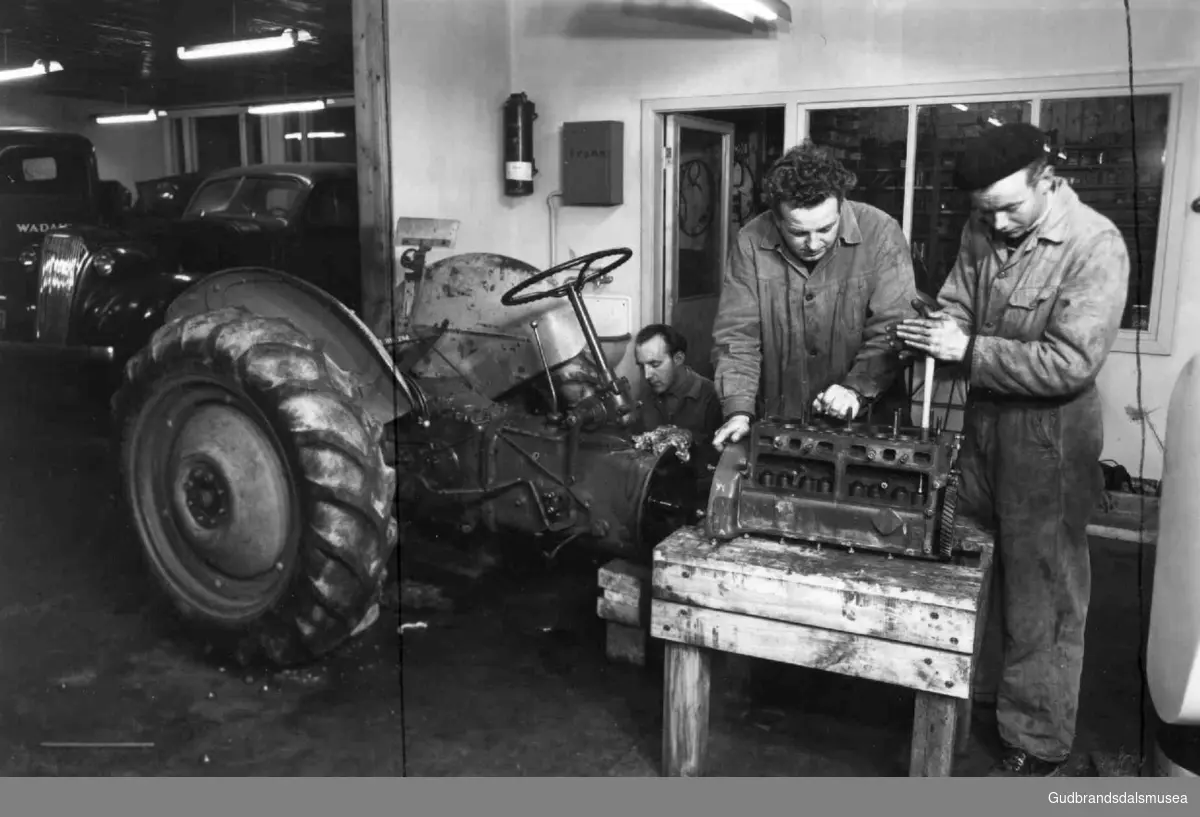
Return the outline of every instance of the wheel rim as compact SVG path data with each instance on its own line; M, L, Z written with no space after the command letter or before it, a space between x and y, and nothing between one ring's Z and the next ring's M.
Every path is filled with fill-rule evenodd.
M292 470L270 425L251 400L210 378L192 375L164 380L143 405L132 430L128 489L144 549L176 598L210 619L233 625L256 617L272 606L283 592L295 561L300 530Z

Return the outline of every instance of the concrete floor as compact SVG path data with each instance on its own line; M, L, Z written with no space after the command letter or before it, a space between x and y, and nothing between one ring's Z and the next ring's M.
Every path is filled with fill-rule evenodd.
M596 563L579 556L547 569L538 559L496 568L475 579L413 566L404 578L432 583L445 595L445 602L402 611L406 628L401 656L395 609L344 654L303 672L243 676L205 657L147 598L133 540L113 511L113 483L103 439L74 402L39 406L12 389L0 401L0 775L180 775L649 776L658 774L661 716L659 670L610 664L604 658L603 625L594 615ZM710 773L722 776L872 776L905 774L913 695L884 685L791 669L774 671L748 702L727 697L723 675L715 676ZM1127 545L1099 540L1093 544L1095 583L1079 730L1079 752L1138 753L1140 708L1136 654L1138 619L1135 552ZM995 749L994 722L978 707L971 752L957 764L957 774L982 774ZM45 741L152 741L148 749L45 749ZM5 383L25 382L6 369Z

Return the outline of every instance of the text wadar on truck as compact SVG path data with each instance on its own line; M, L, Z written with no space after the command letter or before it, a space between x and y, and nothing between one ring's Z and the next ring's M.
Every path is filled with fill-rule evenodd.
M39 273L34 262L45 234L78 224L108 224L115 216L111 195L112 187L99 179L94 147L89 140L78 134L28 128L0 128L0 350L16 351L20 345L38 341L36 316L39 287Z

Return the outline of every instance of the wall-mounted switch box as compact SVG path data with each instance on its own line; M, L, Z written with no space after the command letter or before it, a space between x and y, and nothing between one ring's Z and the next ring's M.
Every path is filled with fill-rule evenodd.
M623 122L617 121L565 122L562 128L561 175L562 204L568 206L615 206L623 203Z

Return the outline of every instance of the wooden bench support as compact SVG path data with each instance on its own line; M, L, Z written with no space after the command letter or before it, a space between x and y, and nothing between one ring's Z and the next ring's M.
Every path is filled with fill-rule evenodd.
M649 618L650 636L665 643L663 774L670 776L704 776L713 651L768 660L907 687L916 691L909 773L914 776L949 776L956 751L968 746L972 682L984 630L992 571L992 539L980 529L962 522L958 535L970 541L974 554L955 564L897 558L878 553L796 545L749 537L721 543L707 539L700 528L681 528L657 546L654 553Z
M598 583L603 593L597 598L597 615L606 621L606 654L609 660L645 667L649 624L650 590L650 568L616 558L602 567L598 575Z
M958 725L959 709L963 702L959 699L933 693L917 691L916 695L909 775L915 777L942 777L951 775L956 744L955 736ZM965 700L969 706L970 697Z
M663 704L663 775L675 777L698 777L703 775L706 767L710 715L711 665L712 653L705 648L679 643L669 643L665 645L664 687L666 691Z

